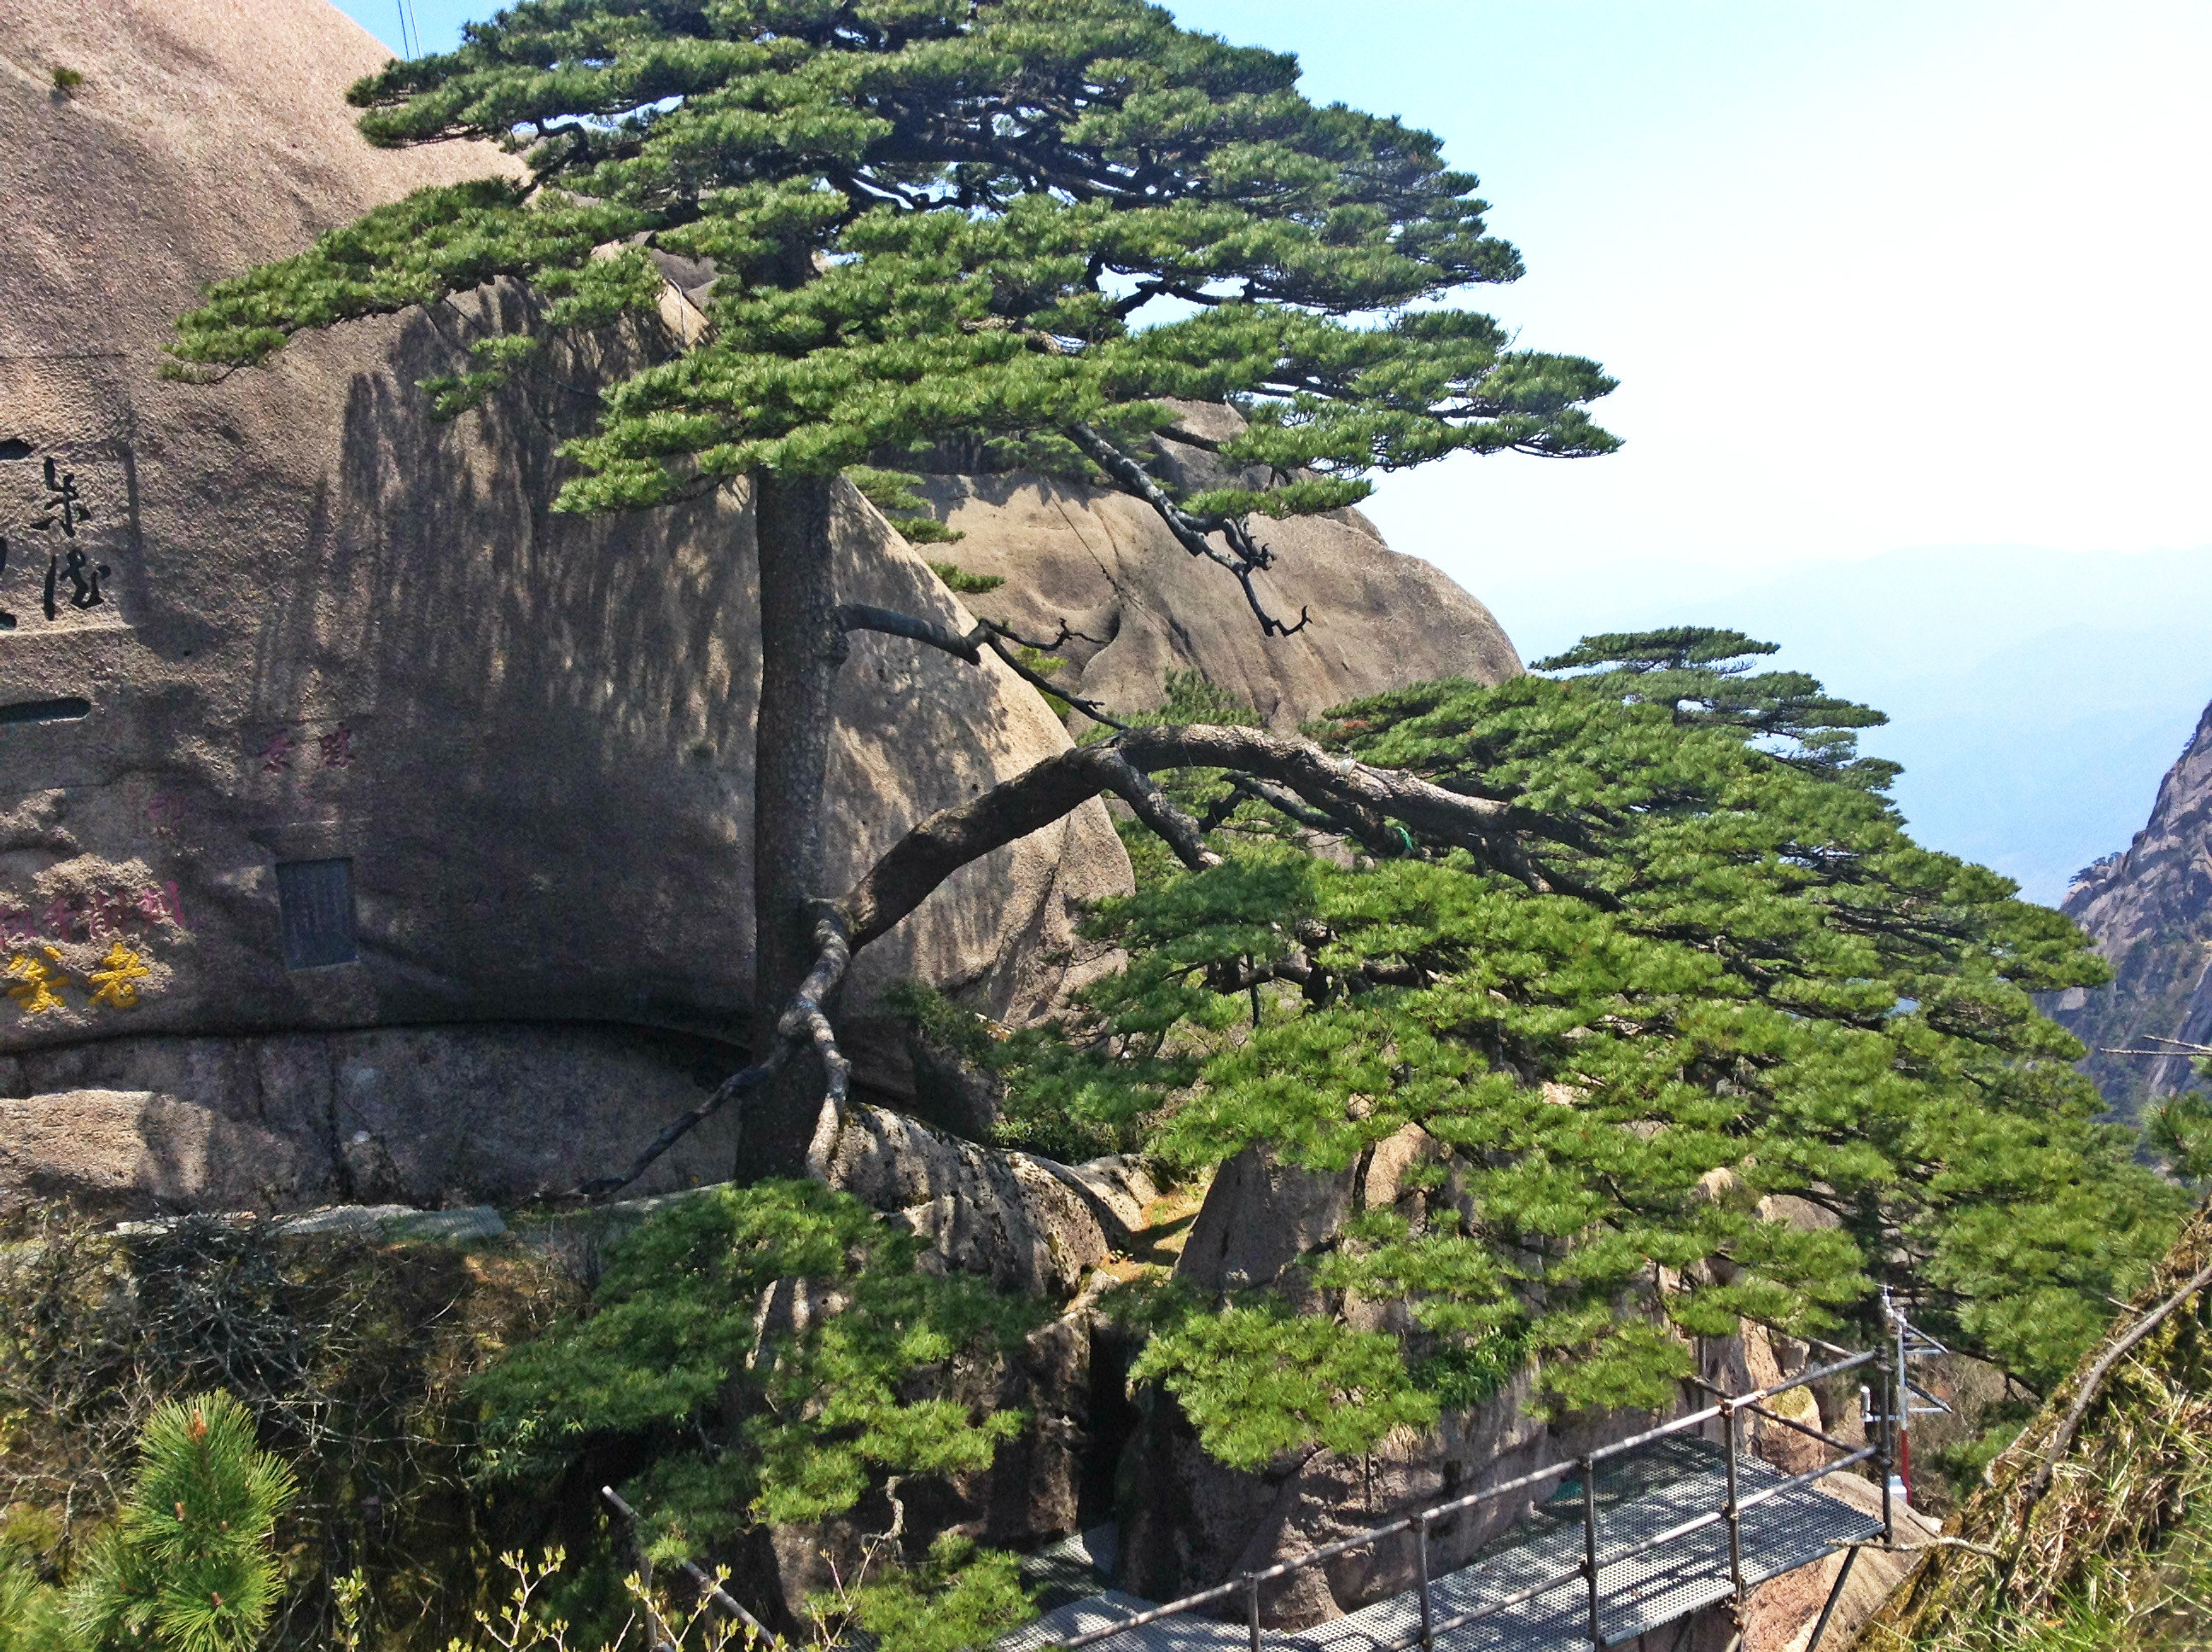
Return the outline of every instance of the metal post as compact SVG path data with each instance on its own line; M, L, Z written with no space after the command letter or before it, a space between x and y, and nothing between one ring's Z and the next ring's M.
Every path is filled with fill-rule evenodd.
M1854 1544L1846 1550L1843 1564L1805 1649L1805 1652L1816 1652L1822 1636L1839 1600L1860 1551L1860 1546Z
M1896 1339L1895 1396L1894 1417L1896 1430L1895 1469L1909 1510L1911 1504L1910 1418L1911 1412L1911 1397L1907 1357L1909 1324L1902 1308L1893 1309Z
M1891 1487L1891 1446L1893 1421L1888 1413L1888 1401L1891 1388L1888 1368L1890 1355L1886 1343L1876 1363L1877 1382L1875 1389L1882 1396L1883 1411L1878 1420L1875 1441L1878 1448L1875 1461L1881 1489L1882 1529L1886 1546L1895 1547L1893 1501Z
M1724 1443L1727 1499L1724 1512L1728 1537L1730 1571L1734 1596L1740 1607L1746 1594L1742 1565L1738 1499L1738 1438L1740 1425L1735 1403L1731 1400L1723 1405L1721 1418Z
M1583 1570L1587 1586L1589 1640L1594 1648L1602 1649L1605 1644L1600 1625L1600 1592L1597 1558L1596 1532L1596 1505L1595 1488L1595 1461L1587 1455L1578 1459L1582 1479L1585 1533L1585 1552Z
M1433 1643L1429 1550L1428 1545L1430 1515L1425 1510L1415 1521L1417 1570L1419 1594L1420 1644L1425 1652L1431 1652Z
M1250 1578L1248 1584L1248 1625L1250 1652L1261 1652L1261 1600L1260 1581L1255 1575Z

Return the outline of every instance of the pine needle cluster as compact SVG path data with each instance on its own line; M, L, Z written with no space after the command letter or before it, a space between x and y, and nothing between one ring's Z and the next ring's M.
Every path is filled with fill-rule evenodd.
M605 390L599 428L567 448L583 469L562 494L565 508L642 506L755 471L820 474L859 466L872 489L888 485L881 464L938 442L979 444L1001 464L1114 483L1113 465L1176 417L1162 398L1235 402L1250 424L1219 450L1230 478L1180 501L1201 525L1333 508L1365 495L1368 473L1464 451L1591 454L1616 445L1584 410L1613 383L1585 359L1520 350L1490 317L1435 301L1520 274L1518 253L1487 232L1474 177L1446 167L1433 134L1301 95L1296 59L1186 30L1139 0L734 0L698 7L618 0L527 0L467 29L458 51L392 64L351 88L364 135L383 145L487 138L520 154L528 176L423 190L318 239L312 250L215 285L172 347L182 374L262 362L295 331L434 303L506 279L534 295L530 331L478 337L473 367L429 386L445 414L473 406L532 360L549 333L629 325L651 335L669 256L710 265L705 337L651 349L647 363Z
M514 1350L475 1384L485 1409L485 1468L493 1478L521 1484L551 1482L584 1452L613 1450L641 1467L624 1485L647 1519L647 1551L658 1562L705 1552L761 1524L800 1525L850 1513L889 1476L954 1475L988 1467L999 1446L1026 1424L1020 1411L975 1409L950 1391L957 1367L1004 1358L1040 1321L1041 1304L999 1294L981 1278L920 1272L921 1242L850 1197L812 1181L769 1181L703 1192L655 1215L612 1252L588 1315ZM841 1619L854 1613L890 1652L942 1652L949 1626L1019 1610L1009 1563L984 1551L940 1552L903 1568L891 1543L880 1576L847 1581L854 1600L824 1606Z
M276 1605L281 1577L270 1541L276 1518L297 1493L289 1467L256 1446L252 1415L234 1398L220 1392L162 1404L151 1414L142 1434L138 1472L117 1522L94 1549L70 1590L70 1617L84 1645L93 1649L147 1644L171 1652L242 1652L256 1643Z

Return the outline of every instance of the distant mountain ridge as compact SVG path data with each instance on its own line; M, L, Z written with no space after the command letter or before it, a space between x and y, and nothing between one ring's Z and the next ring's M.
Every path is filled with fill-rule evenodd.
M2127 848L2085 867L2067 895L2062 908L2084 927L2115 971L2115 981L2100 989L2070 989L2046 1006L2092 1048L2084 1067L2123 1117L2139 1118L2146 1103L2184 1087L2191 1075L2186 1060L2120 1054L2112 1052L2155 1048L2160 1037L2197 1042L2212 1040L2212 706L2206 708L2188 744L2160 787L2148 821Z

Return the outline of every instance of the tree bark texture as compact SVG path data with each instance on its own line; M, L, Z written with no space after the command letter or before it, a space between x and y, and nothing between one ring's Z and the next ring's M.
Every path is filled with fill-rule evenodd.
M822 889L824 866L823 792L835 725L835 694L848 646L837 614L830 522L836 477L761 474L753 481L761 617L761 677L755 740L754 855L755 958L751 1046L757 1059L775 1046L779 1017L804 981L818 952L807 903ZM747 1109L736 1176L801 1175L822 1098L821 1076L803 1060L775 1072Z

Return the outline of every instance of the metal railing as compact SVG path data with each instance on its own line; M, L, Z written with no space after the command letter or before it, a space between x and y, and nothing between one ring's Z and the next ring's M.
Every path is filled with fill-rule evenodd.
M1790 1379L1737 1395L1722 1394L1715 1403L1636 1436L1478 1491L1453 1497L1170 1602L1055 1643L1066 1652L1098 1645L1142 1627L1243 1594L1250 1652L1261 1652L1261 1588L1269 1582L1409 1531L1413 1534L1419 1627L1413 1633L1380 1645L1374 1652L1398 1652L1416 1645L1432 1652L1436 1639L1581 1580L1585 1588L1589 1642L1600 1649L1609 1644L1601 1625L1604 1600L1601 1570L1724 1522L1731 1594L1740 1601L1746 1591L1741 1521L1744 1512L1871 1459L1876 1463L1881 1485L1881 1540L1894 1542L1890 1470L1894 1454L1893 1376L1889 1348L1855 1353L1820 1343L1822 1349L1844 1357ZM1455 1515L1571 1474L1580 1474L1583 1540L1581 1558L1506 1595L1438 1620L1430 1564L1431 1528ZM1601 1556L1596 1472L1601 1464L1718 1422L1726 1472L1721 1505ZM1874 1442L1857 1447L1773 1411L1765 1400L1869 1364L1873 1364L1885 1399L1881 1412L1869 1415ZM1743 1416L1747 1413L1804 1435L1843 1455L1823 1465L1745 1496L1740 1493L1737 1469ZM1491 1564L1485 1560L1449 1576Z

